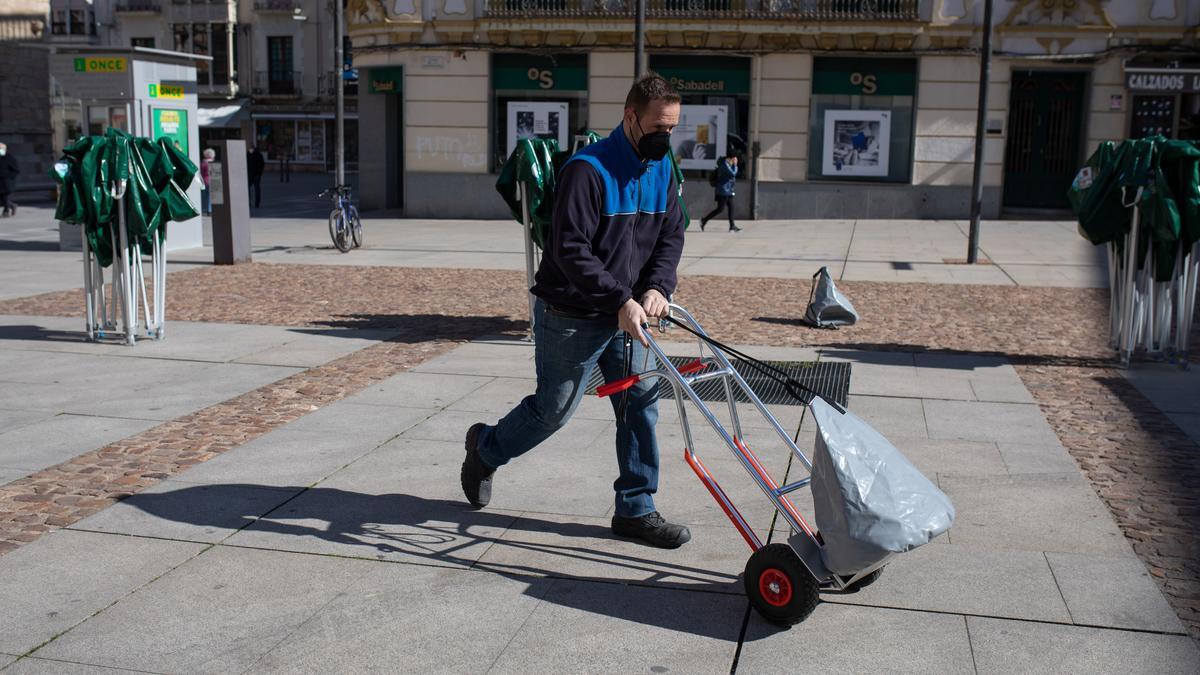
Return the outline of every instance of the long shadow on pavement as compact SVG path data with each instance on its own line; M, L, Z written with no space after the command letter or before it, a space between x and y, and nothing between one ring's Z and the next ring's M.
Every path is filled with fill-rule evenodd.
M295 328L293 332L318 335L352 336L353 332L345 329L391 331L397 333L390 341L412 343L446 340L455 341L471 340L484 336L524 337L528 329L528 321L511 319L506 316L421 314L347 314L316 322L317 328Z
M338 545L363 547L363 558L397 553L413 557L415 563L442 564L488 572L527 584L526 594L553 603L609 617L734 642L738 641L745 601L730 590L741 582L737 576L579 545L559 545L502 538L504 534L519 531L554 535L568 539L611 538L608 528L590 524L557 522L512 514L470 510L463 503L399 494L366 494L331 488L278 487L248 484L223 484L188 487L164 493L139 493L126 498L123 503L165 520L212 528L224 528L321 539ZM574 575L529 564L481 562L472 550L482 546L499 545L519 550L521 559L538 560L551 556L569 563L577 559L646 574L648 578L637 582L602 577ZM653 603L620 601L630 587L691 592L686 607L726 605L731 611L726 620L715 620L712 612L680 611L669 602ZM256 508L245 500L247 492L294 493L284 503ZM581 582L568 591L551 588L562 581ZM714 601L700 600L696 593L710 593ZM474 530L501 532L493 536ZM301 523L315 520L315 527Z

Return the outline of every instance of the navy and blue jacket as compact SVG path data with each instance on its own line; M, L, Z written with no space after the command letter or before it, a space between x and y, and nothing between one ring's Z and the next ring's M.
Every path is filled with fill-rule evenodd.
M735 193L735 182L739 167L730 165L728 159L724 159L717 160L716 167L715 194L720 197L732 197Z
M547 243L531 292L553 306L586 312L616 313L629 298L638 298L649 289L657 289L668 297L676 290L676 272L684 244L684 218L678 203L672 168L668 161L642 161L619 125L607 138L587 146L570 158L558 178L553 216Z

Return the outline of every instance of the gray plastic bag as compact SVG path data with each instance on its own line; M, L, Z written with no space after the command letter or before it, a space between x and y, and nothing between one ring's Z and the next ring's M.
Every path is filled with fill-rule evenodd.
M855 324L859 317L851 302L837 289L827 267L823 266L814 276L813 288L810 292L810 301L804 319L807 324L820 328L835 328L839 326Z
M814 501L815 520L824 543L821 553L826 566L837 575L852 575L879 565L895 554L921 546L950 528L956 512L948 497L915 468L888 440L858 417L849 412L841 413L818 396L810 406L818 429L814 451L811 488Z

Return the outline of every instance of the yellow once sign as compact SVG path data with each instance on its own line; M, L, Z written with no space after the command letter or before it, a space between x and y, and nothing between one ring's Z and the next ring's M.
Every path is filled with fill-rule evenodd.
M149 94L151 98L172 99L183 100L185 95L184 87L180 85L161 84L149 84Z
M127 72L128 68L127 59L122 57L79 57L74 59L74 68L75 72L97 73L122 73Z

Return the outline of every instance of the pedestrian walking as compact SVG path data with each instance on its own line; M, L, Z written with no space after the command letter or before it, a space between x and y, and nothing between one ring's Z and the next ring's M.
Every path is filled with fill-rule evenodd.
M253 204L255 208L259 208L261 203L261 194L262 190L261 183L266 164L264 156L259 147L256 144L247 155L247 172L249 187L253 192Z
M12 194L16 188L17 177L20 173L17 161L12 155L8 154L6 144L0 142L0 201L3 205L3 217L16 216L17 206L12 199Z
M736 225L734 219L734 201L736 178L738 171L738 158L736 152L731 149L726 154L725 158L717 161L715 172L714 186L716 206L712 211L702 218L700 226L703 232L708 221L719 215L723 208L727 210L730 232L740 232L741 228Z
M211 205L210 182L210 165L215 158L216 154L214 149L207 148L203 151L200 166L200 174L202 182L202 210L204 215L211 215L212 211Z
M597 364L608 381L618 379L643 366L650 354L639 329L648 319L667 316L682 251L684 216L678 204L672 168L664 159L670 147L670 135L680 119L680 96L657 74L649 74L637 80L626 97L623 120L607 138L587 146L571 157L560 174L548 242L531 292L535 295L535 335L536 391L494 425L473 424L465 435L466 456L460 474L463 491L471 504L480 509L490 502L495 470L539 445L566 424L582 399L589 378ZM657 420L657 381L642 382L612 400L616 421L615 447L620 475L615 482L615 513L610 524L614 534L664 548L677 548L691 539L688 527L670 523L656 510L653 497L658 488L659 458L655 429Z

